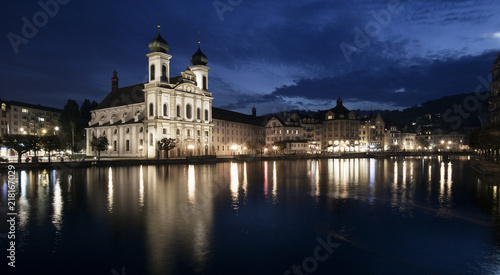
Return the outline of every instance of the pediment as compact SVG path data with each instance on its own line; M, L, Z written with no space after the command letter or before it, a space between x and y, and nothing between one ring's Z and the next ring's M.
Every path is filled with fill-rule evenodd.
M194 84L186 83L181 83L174 88L174 90L178 92L182 92L196 94L205 96L204 92L195 85Z

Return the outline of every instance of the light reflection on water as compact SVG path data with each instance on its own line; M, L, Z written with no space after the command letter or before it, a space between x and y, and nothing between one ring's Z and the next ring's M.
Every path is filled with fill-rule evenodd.
M300 223L304 227L315 227L315 220L309 220L320 212L327 221L333 216L331 223L354 228L381 226L376 220L372 223L370 219L388 220L397 217L405 222L424 223L432 228L444 221L486 230L490 227L496 234L492 240L486 235L477 234L475 241L465 240L474 248L489 242L488 260L480 264L488 271L498 271L500 264L499 249L496 245L500 240L500 206L498 187L481 177L470 186L463 172L469 168L463 160L454 162L433 158L407 158L403 159L342 159L224 163L213 165L198 165L118 167L81 169L72 174L58 170L20 171L18 201L19 231L25 236L43 227L46 231L44 236L59 236L59 242L81 242L64 236L75 236L73 231L78 223L72 219L74 214L92 217L84 229L104 235L96 243L110 255L123 255L123 265L129 264L143 273L158 274L187 273L215 273L224 261L220 255L239 260L246 266L244 251L267 255L265 249L256 249L269 246L270 254L284 252L274 249L273 239L258 240L264 235L273 235L275 231L292 232L295 224L288 221L308 219L312 225ZM127 256L122 250L129 246L140 250L142 262ZM353 260L348 252L344 253L339 248L338 259L332 266ZM21 242L27 248L37 240L26 237ZM82 258L92 261L91 251L83 252ZM80 245L97 240L83 237ZM365 257L376 257L368 251L359 251ZM463 203L468 203L469 212L462 213ZM403 224L388 225L397 232ZM480 216L491 216L492 226ZM292 254L308 253L296 247ZM43 258L55 256L34 251ZM292 212L279 212L282 207L291 208ZM283 257L293 265L295 257ZM439 243L442 236L436 233L436 239L430 239ZM357 239L364 240L366 236L358 232ZM462 198L472 196L473 204ZM375 211L366 218L364 211ZM4 193L2 205L5 209L6 197ZM386 243L398 247L387 238ZM232 251L240 251L240 255L232 255ZM456 233L460 228L448 228ZM285 227L278 229L281 223L285 223ZM385 253L398 253L397 249ZM244 247L234 247L235 242ZM312 246L307 242L304 249ZM50 248L57 252L58 246ZM438 267L435 272L443 271Z

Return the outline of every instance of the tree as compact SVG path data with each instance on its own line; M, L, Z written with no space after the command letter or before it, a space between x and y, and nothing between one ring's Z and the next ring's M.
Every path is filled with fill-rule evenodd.
M164 155L166 155L168 160L168 153L169 151L177 146L176 139L168 138L164 138L157 142L158 150L160 150L164 152Z
M277 141L275 142L274 142L273 146L276 146L276 149L281 153L287 148L287 144L286 141Z
M34 157L33 161L38 161L37 158L37 152L42 149L39 136L31 135L26 135L27 142L29 150L33 150L34 152Z
M100 160L100 152L103 151L107 150L109 144L107 139L106 136L101 136L98 138L97 139L94 135L90 142L91 147L92 145L92 149L97 151L97 159Z
M246 141L246 147L250 150L254 150L257 155L262 153L262 149L265 144L264 140L262 139L258 139L252 142L249 140Z
M41 137L40 142L43 149L47 151L49 155L48 158L49 163L51 160L51 151L61 149L61 142L58 136L56 135L46 135Z
M22 155L23 154L29 151L30 151L30 142L29 137L31 136L25 135L12 135L8 134L3 136L3 143L6 147L15 150L18 155L18 162L21 163Z

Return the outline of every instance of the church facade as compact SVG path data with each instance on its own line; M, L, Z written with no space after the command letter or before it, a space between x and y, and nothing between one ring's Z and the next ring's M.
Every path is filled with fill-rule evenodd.
M208 58L202 53L199 43L197 52L191 57L191 66L181 73L181 76L170 77L170 61L172 56L168 54L169 44L162 38L158 28L158 34L149 44L150 53L147 54L149 65L149 81L145 83L122 88L118 88L118 78L115 70L112 79L112 90L108 95L92 112L92 117L86 132L86 144L87 154L94 154L90 142L93 137L106 136L109 143L108 151L103 152L103 156L156 158L158 153L157 142L163 138L172 138L177 140L177 147L170 151L170 157L183 157L189 155L205 155L214 154L214 149L212 145L212 94L208 90Z

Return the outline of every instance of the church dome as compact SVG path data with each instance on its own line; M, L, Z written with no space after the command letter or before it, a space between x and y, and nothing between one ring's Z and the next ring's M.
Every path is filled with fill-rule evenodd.
M200 41L198 41L198 49L195 54L191 57L191 60L190 60L193 65L201 65L205 66L208 62L208 58L204 55L200 48Z
M160 25L158 25L158 34L149 44L149 50L152 52L160 52L167 53L169 50L169 46L167 42L161 37L160 32Z

